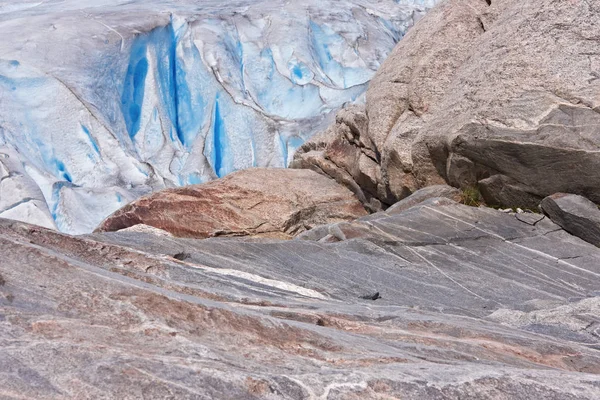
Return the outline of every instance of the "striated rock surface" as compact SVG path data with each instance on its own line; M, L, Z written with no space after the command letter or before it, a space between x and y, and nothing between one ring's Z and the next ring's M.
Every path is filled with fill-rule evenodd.
M577 195L561 193L557 193L543 199L540 206L544 213L548 215L554 222L570 233L596 246L600 247L600 211L597 205L585 198Z
M333 177L372 204L390 205L421 187L443 183L459 187L479 186L486 200L491 204L532 208L544 197L557 192L565 192L583 195L596 202L600 202L600 67L598 27L600 23L600 3L587 1L519 0L496 1L476 0L444 0L420 21L398 45L370 83L365 109L347 109L339 114L335 125L303 146L295 156L294 167L313 169Z
M96 231L116 231L138 225L146 225L166 231L176 236L200 238L219 236L255 236L287 238L318 225L355 219L367 213L352 193L331 179L307 170L298 170L255 168L234 173L222 179L205 184L165 190L140 199L122 208L102 222Z
M456 201L461 201L461 194L458 189L445 185L434 185L418 190L408 197L394 204L386 210L386 214L397 214L402 212L427 200L434 198L445 198Z
M505 398L596 399L600 397L600 316L600 249L568 234L541 214L523 218L489 209L467 207L446 199L432 198L399 214L378 213L378 218L331 225L327 228L344 236L332 244L309 239L309 231L296 240L213 238L204 240L164 237L149 230L100 233L75 238L15 221L0 220L0 398L89 398L324 399L449 398L490 399Z

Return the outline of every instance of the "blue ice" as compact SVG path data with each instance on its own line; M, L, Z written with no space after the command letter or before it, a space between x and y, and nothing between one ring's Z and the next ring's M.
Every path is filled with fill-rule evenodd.
M214 105L214 113L212 125L212 134L207 143L205 153L215 173L218 177L222 177L233 171L232 170L232 164L231 155L229 149L229 140L227 135L226 122L222 113L220 97L217 95Z

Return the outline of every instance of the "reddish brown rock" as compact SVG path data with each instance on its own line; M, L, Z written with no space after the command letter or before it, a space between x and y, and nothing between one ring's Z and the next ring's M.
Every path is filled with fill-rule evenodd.
M269 169L256 168L237 172L222 179L204 184L161 191L140 199L122 208L109 217L97 228L97 232L116 231L140 224L158 228L180 237L204 238L218 236L256 236L289 238L314 226L336 222L351 220L367 214L361 204L350 191L339 185L333 180L309 170Z

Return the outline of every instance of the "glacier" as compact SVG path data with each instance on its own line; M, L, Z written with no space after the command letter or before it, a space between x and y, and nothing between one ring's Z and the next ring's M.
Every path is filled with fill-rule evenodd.
M137 197L162 188L201 183L247 167L286 167L294 152L306 139L329 124L336 111L345 104L364 101L365 87L392 48L437 0L311 0L303 2L254 0L161 1L155 0L42 0L34 1L0 1L0 217L16 219L73 234L90 233L105 217Z

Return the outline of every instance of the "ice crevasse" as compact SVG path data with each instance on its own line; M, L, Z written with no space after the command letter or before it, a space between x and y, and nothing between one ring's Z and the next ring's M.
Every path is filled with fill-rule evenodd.
M43 2L0 3L0 36L12 39L0 41L0 218L12 218L75 234L90 233L106 216L138 197L161 188L201 183L252 166L285 167L301 143L328 124L336 111L346 103L362 101L367 84L394 45L436 0L325 0L301 2L281 1L183 1L66 0Z

